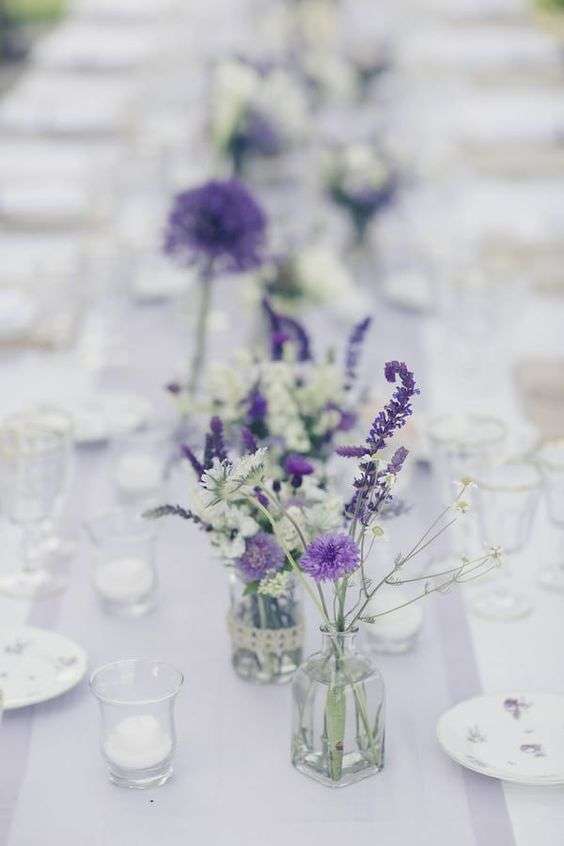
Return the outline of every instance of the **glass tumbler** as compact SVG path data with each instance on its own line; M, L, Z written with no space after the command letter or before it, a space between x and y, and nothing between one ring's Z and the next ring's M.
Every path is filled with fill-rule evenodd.
M560 553L556 563L544 566L539 577L540 584L547 589L564 593L564 438L557 438L545 442L540 448L537 456L544 483L544 489L550 520L560 531Z
M101 718L101 751L111 781L120 786L143 789L162 785L171 778L176 744L174 709L176 697L183 683L183 674L171 664L152 659L132 658L119 660L100 667L91 676L90 687L100 706Z
M533 463L516 461L504 463L493 469L478 484L477 497L479 522L484 541L488 544L501 546L507 558L501 568L494 571L495 575L472 599L471 606L474 612L480 616L490 619L509 620L524 617L531 611L532 605L528 597L513 589L510 578L510 564L513 554L523 550L529 538L541 491L541 476Z
M158 581L155 564L155 532L152 523L126 510L118 509L91 520L86 526L93 548L93 583L97 594L105 610L116 615L134 617L142 616L154 608Z

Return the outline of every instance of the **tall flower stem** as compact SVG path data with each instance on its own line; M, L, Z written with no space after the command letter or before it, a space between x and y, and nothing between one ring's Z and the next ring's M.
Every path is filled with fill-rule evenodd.
M188 396L193 399L199 386L202 371L206 356L208 327L212 285L213 263L211 259L203 268L198 279L199 293L198 313L197 318L195 344L191 358L188 387Z

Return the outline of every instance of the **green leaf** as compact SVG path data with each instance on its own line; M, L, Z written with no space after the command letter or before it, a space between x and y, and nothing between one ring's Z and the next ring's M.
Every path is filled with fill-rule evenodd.
M254 581L248 582L243 592L243 596L253 595L253 594L257 593L258 587L260 583L259 579Z
M344 736L346 716L346 695L342 686L331 686L328 690L326 700L326 711L325 711L329 752L329 765L330 773L332 781L339 781L342 774L342 766L344 747Z

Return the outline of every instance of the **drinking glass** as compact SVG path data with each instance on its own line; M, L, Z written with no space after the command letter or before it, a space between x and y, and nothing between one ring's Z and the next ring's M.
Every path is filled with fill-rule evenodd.
M560 529L561 547L558 561L550 565L545 565L542 570L539 579L541 585L548 589L564 593L564 549L562 544L564 527L564 438L556 438L545 442L538 451L538 460L544 483L544 490L550 519L555 526Z
M176 697L183 683L183 674L171 664L143 657L118 660L98 668L90 678L90 687L100 706L101 718L101 749L110 780L120 786L143 789L163 785L172 775L176 741L174 710Z
M496 417L468 412L460 415L446 414L436 418L430 422L428 430L442 498L446 504L453 500L455 493L454 483L465 477L482 478L495 463L499 460L507 438L507 430L505 424ZM470 555L473 540L471 523L465 520L460 520L455 525L451 534L455 555Z
M93 568L93 583L98 596L105 610L114 614L133 617L142 616L154 608L157 586L157 576L155 566L155 533L152 523L126 510L116 510L87 522L86 528L92 542L94 555Z
M495 575L488 584L473 597L471 604L472 610L478 615L489 619L508 620L524 617L533 609L529 598L514 590L511 585L509 567L513 554L524 549L529 537L541 490L541 477L535 465L529 462L505 462L493 469L479 482L477 494L479 521L484 541L490 545L500 545L507 557L502 567L494 571Z
M52 519L67 489L70 456L68 431L58 423L59 417L52 416L44 408L18 413L4 419L0 425L0 496L2 509L9 519L22 530L20 570L0 576L0 593L23 598L40 598L64 590L67 578L46 566L46 558L40 554L41 540L44 536L46 522Z
M158 424L123 435L116 439L113 451L113 477L120 501L126 504L144 504L157 499L164 481L172 450L172 428L166 424Z

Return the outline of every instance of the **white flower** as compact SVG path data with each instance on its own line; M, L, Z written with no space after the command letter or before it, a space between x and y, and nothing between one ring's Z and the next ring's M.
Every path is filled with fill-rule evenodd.
M366 300L357 289L352 276L346 266L337 253L328 246L319 243L309 245L295 255L295 271L298 284L302 291L304 297L314 304L318 304L331 306L342 315L348 319L357 317L366 307Z
M228 61L218 64L215 70L211 91L212 113L211 120L212 136L217 146L221 149L227 144L256 93L260 80L256 71L245 63L234 61Z
M286 592L290 578L290 573L286 571L281 571L269 576L265 577L260 583L257 589L257 592L262 595L278 597Z
M464 500L457 500L454 505L454 510L458 512L463 515L464 515L469 511L471 507L469 502Z
M267 453L267 448L261 448L253 454L244 456L233 464L227 461L220 462L217 458L214 459L212 467L204 473L201 483L202 487L210 493L208 505L212 507L221 502L228 502L241 496L241 492L244 487L254 487L262 482L264 475Z
M287 73L279 69L276 69L260 78L253 100L253 107L267 118L274 125L284 141L289 144L303 137L307 124L307 103L303 93Z

